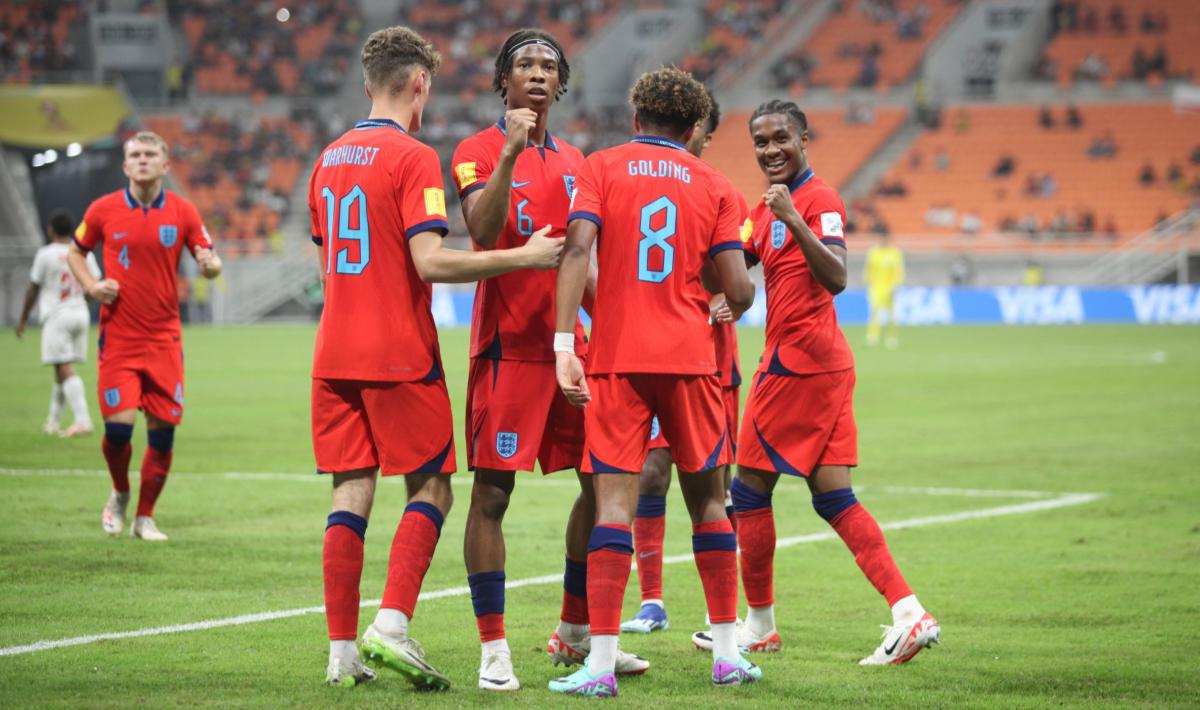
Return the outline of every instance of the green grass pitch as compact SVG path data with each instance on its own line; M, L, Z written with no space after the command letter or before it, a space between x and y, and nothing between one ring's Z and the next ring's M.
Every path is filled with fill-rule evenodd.
M1052 509L917 525L888 532L890 546L914 589L943 625L943 644L902 667L862 669L854 662L874 648L888 611L838 539L808 542L778 550L776 593L783 652L763 659L764 681L755 687L716 689L707 682L708 660L688 643L703 619L703 600L694 566L685 560L665 567L665 591L673 628L647 637L625 636L622 645L652 660L649 674L620 682L620 705L694 708L718 702L779 707L868 705L882 707L1196 706L1200 701L1196 656L1200 631L1200 332L1190 327L906 329L898 352L865 349L859 329L849 333L860 367L855 406L860 428L859 496L882 524L1054 500L1062 493L1101 493L1099 500ZM544 687L556 674L541 649L557 618L561 584L532 584L507 593L507 627L522 691L503 698L475 688L479 654L469 598L461 592L421 602L411 631L455 684L449 693L416 697L392 674L370 686L348 690L324 688L325 622L318 612L242 625L105 641L16 655L6 649L46 641L321 606L321 539L328 507L328 482L312 474L308 405L312 326L187 330L187 418L178 433L174 469L156 516L171 542L159 546L103 536L98 521L108 490L98 437L61 441L40 435L51 377L38 363L37 333L0 339L0 493L0 707L235 707L561 705ZM572 475L521 475L507 519L509 581L562 573L562 525L574 494ZM380 597L390 539L404 503L400 481L385 481L368 532L363 599ZM466 586L461 547L470 476L457 475L457 499L423 590L429 592ZM825 532L800 481L784 480L775 501L780 538ZM446 366L461 438L468 333L451 329L441 333ZM669 499L667 556L691 551L686 513L674 488ZM742 329L743 363L751 371L762 343L762 330ZM95 356L82 371L95 410ZM625 603L627 617L638 604L634 574ZM135 466L144 448L144 425L135 432ZM362 629L375 611L363 609Z

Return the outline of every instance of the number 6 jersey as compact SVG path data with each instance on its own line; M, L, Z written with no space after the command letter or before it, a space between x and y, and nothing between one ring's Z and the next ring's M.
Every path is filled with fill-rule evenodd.
M325 149L317 159L310 182L309 197L313 242L321 246L321 267L325 281L325 303L315 343L313 378L382 381L411 381L441 379L437 336L431 309L431 286L420 279L408 248L408 240L420 232L434 232L444 236L448 229L441 171L435 151L409 135L395 122L384 118L363 120Z
M599 227L597 252L598 282L587 373L661 373L681 375L713 375L718 371L709 316L709 295L701 283L700 272L706 260L725 249L743 249L741 230L747 211L728 180L676 142L654 136L640 136L629 142L588 156L579 173L569 220L587 219Z

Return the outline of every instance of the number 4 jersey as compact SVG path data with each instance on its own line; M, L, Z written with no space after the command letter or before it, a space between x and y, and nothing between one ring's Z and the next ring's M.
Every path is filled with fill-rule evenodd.
M587 219L599 227L597 254L598 280L588 374L627 373L661 373L681 375L713 375L718 371L709 316L710 296L701 283L700 272L706 260L723 250L744 248L741 233L746 217L745 208L729 181L678 143L658 137L640 136L631 142L589 155L579 173L569 220Z
M325 303L316 339L312 376L316 378L380 381L411 381L441 379L437 337L431 310L431 286L419 279L407 241L423 231L444 235L448 229L441 171L435 151L409 135L394 120L370 119L361 122L326 148L317 159L310 182L309 197L313 241L322 247L321 266L325 280Z

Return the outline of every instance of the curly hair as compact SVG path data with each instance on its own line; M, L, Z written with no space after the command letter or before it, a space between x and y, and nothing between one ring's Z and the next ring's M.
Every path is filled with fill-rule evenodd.
M401 26L393 26L376 31L369 36L362 50L361 59L366 83L373 92L385 90L392 94L400 92L410 74L410 67L417 65L427 70L431 76L436 74L441 64L441 56L431 43L411 29Z
M631 90L630 101L641 122L667 129L675 133L682 133L708 115L712 107L712 103L704 86L689 73L672 66L662 68L643 74Z
M558 54L558 87L555 98L557 100L566 94L570 75L570 66L564 51L556 38L551 34L541 30L526 28L514 32L505 40L495 59L495 70L492 84L493 90L499 93L502 100L506 99L507 89L503 85L503 78L511 74L513 58L516 50L527 44L540 44L547 45Z
M748 125L752 126L754 121L765 115L780 114L784 115L796 126L798 134L808 130L807 117L793 101L772 100L760 104L751 115Z
M59 208L54 210L49 217L48 226L57 236L62 237L70 236L75 227L75 221L73 215L66 209Z

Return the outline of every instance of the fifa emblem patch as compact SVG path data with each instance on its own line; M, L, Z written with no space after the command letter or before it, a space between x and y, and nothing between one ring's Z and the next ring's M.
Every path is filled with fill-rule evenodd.
M652 419L650 433L650 439L652 440L658 437L661 431L660 421L656 415Z
M174 246L177 240L177 227L174 225L162 225L159 229L159 240L163 247L170 248Z
M112 388L107 390L103 393L103 397L106 404L109 408L118 406L121 400L120 393L118 388Z
M779 220L774 220L771 224L771 244L773 248L778 249L782 248L786 241L787 229L783 222Z
M177 383L174 393L174 401L182 406L184 402L183 396L182 383Z
M517 452L518 446L518 434L514 432L498 432L496 439L496 451L499 456L506 459L510 458Z
M573 199L575 188L575 175L563 175L564 182L568 198Z

